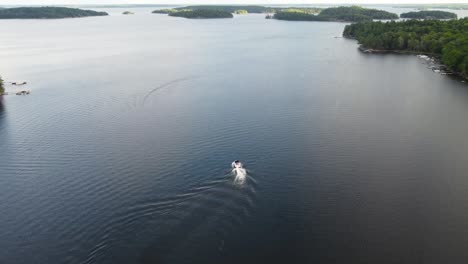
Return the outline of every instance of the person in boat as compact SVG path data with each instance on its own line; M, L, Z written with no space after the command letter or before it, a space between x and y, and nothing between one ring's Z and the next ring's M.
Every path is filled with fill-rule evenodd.
M234 160L236 161L232 162L232 167L235 168L242 168L242 163L238 160Z

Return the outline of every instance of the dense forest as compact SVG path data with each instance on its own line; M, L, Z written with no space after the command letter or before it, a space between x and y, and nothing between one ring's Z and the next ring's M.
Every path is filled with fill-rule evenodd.
M82 17L95 16L104 16L109 15L105 12L100 12L89 10L85 10L73 8L57 7L20 7L16 8L10 8L0 9L0 19L47 19L70 18Z
M295 10L284 10L277 12L274 16L275 19L285 20L306 21L339 21L352 22L371 21L375 19L398 19L398 15L385 11L381 10L364 8L357 6L353 6L349 7L341 7L327 8L322 10L318 15L310 14L303 12Z
M232 13L224 11L207 9L197 9L195 10L183 10L175 12L169 13L169 16L180 17L195 19L204 18L202 19L209 18L233 18L233 17Z
M419 19L456 19L457 15L454 13L444 11L440 11L435 10L431 11L425 11L411 12L403 13L399 16L402 18Z
M358 40L360 44L366 48L390 51L405 51L431 54L440 56L442 62L452 70L460 73L463 77L468 78L468 18L463 19L443 21L439 20L412 20L397 22L366 22L347 25L344 30L343 35Z

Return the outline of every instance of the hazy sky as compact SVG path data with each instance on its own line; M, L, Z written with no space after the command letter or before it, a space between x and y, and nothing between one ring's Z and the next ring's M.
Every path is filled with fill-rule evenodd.
M330 4L346 3L353 4L367 4L372 3L381 4L388 3L393 4L398 3L402 4L407 3L468 3L468 0L0 0L0 5L41 5L64 4L68 5L77 4L183 4L187 3L220 4L302 4L300 3L309 4L317 4L315 3Z

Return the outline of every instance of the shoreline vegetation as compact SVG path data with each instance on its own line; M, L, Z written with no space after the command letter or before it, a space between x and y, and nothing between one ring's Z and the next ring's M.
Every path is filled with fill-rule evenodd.
M457 74L464 79L468 79L468 18L456 20L410 20L398 22L363 22L345 26L343 36L348 38L355 39L359 42L361 51L369 53L381 53L390 52L412 54L424 54L433 56L439 58L441 63L445 65L450 71Z
M86 10L74 8L58 7L18 7L14 8L6 8L0 9L0 19L49 19L72 18L84 17L97 16L106 16L109 14L105 12L99 12L91 10Z
M450 12L434 10L435 11L427 11L409 12L400 14L401 19L402 18L417 19L457 19L457 14Z

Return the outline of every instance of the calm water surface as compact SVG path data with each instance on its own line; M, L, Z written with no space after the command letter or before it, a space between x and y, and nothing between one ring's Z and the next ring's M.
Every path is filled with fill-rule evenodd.
M468 258L468 86L456 80L433 73L416 56L368 55L358 52L356 42L339 37L345 24L264 20L263 15L240 16L230 20L189 20L149 14L145 8L145 12L130 16L116 15L105 17L41 21L33 20L0 20L0 72L7 81L29 81L30 96L4 96L0 111L0 263L127 263L464 263ZM245 183L236 183L228 168L233 159L241 159L249 170Z

